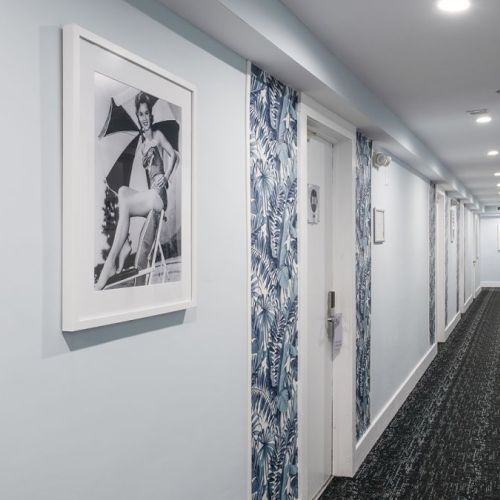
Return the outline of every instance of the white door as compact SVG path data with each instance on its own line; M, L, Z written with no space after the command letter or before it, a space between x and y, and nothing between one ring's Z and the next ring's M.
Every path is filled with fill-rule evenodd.
M445 289L446 285L445 262L445 233L446 229L445 224L445 196L438 192L436 204L436 249L436 335L437 341L443 342L445 338Z
M308 184L307 257L307 338L307 410L307 432L306 436L307 452L308 483L307 487L308 499L315 498L332 477L332 434L333 430L332 377L332 340L329 335L327 324L328 310L328 292L332 290L332 205L333 183L333 145L313 135L308 142L308 165L307 180ZM317 204L317 220L313 222L312 211Z
M473 292L474 296L475 296L480 284L480 280L479 271L480 271L479 264L479 218L476 213L473 218L474 231L473 242L473 248L474 256L473 254L474 272L474 281Z

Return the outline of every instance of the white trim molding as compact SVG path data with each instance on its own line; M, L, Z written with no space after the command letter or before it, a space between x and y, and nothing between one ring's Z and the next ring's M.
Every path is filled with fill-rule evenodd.
M468 309L472 303L475 297L474 298L474 294L470 296L465 302L462 309L462 314L464 314Z
M500 288L500 281L484 281L482 282L481 283L481 287L479 288Z
M251 244L251 189L250 185L251 173L250 148L250 102L251 80L251 61L247 61L246 90L246 103L245 107L246 119L246 211L247 267L247 361L247 459L246 496L247 500L252 500L252 398L252 366L251 362L252 356L252 329L251 280L252 275L251 258L252 249Z
M447 326L445 330L445 333L443 342L447 342L446 341L460 320L461 318L461 312L459 311L450 322Z
M332 476L352 477L354 473L355 429L356 334L355 248L355 169L356 137L354 128L306 95L301 93L299 106L298 137L299 166L298 171L298 250L299 312L298 316L299 330L298 346L300 358L298 380L298 426L299 498L307 498L308 470L308 446L306 433L308 420L307 401L308 379L306 331L307 327L307 196L308 128L314 127L319 136L334 144L334 157L333 230L336 235L333 253L336 299L335 311L342 314L344 340L332 366L332 388L333 422L332 443L333 453Z
M426 371L437 354L437 344L434 344L423 357L398 389L393 396L372 422L369 428L357 444L355 452L355 468L356 472L383 433Z

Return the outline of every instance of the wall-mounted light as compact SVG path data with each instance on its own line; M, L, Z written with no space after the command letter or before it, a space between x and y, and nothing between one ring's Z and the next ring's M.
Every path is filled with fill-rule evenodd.
M386 167L388 167L392 161L392 157L381 152L374 152L372 156L372 163L375 168Z

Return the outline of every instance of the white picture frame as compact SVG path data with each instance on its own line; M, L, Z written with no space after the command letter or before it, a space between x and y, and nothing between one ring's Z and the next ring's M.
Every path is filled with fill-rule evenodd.
M373 208L373 240L375 244L381 244L385 242L385 210L376 208Z
M72 23L63 27L63 256L62 331L75 331L182 310L195 306L195 271L194 190L195 176L194 161L195 87L160 67ZM110 173L105 172L105 160L116 148L116 131L108 126L113 116L114 97L105 123L101 117L107 93L116 88L125 96L125 90L132 96L127 104L133 111L127 114L138 130L122 132L135 141L131 148L135 155L128 155L131 174L120 176L124 189L109 188L118 207L114 229L99 239L99 210L106 210ZM127 212L128 195L146 192L148 202L142 210L149 209L149 202L153 208L148 216ZM117 269L122 263L121 253L133 257L132 221L141 231L133 265L126 273ZM128 233L126 241L131 243L128 255L120 245L126 230L119 231L120 209L122 216L128 213ZM134 170L139 171L141 166L148 185L142 190L129 187ZM169 120L153 121L159 107L172 113ZM147 228L153 236L148 241L143 235L147 220L153 225ZM169 122L173 135L169 136L160 127ZM99 247L106 236L108 258ZM119 258L111 258L111 249L116 241L114 252ZM169 220L168 210L175 214ZM101 143L103 137L112 142ZM103 262L98 263L100 253Z

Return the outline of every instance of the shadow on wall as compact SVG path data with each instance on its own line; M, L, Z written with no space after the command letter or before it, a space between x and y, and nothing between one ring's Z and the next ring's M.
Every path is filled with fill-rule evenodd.
M121 339L180 325L185 322L186 311L178 311L172 313L120 323L82 331L72 332L63 332L63 336L70 351L73 351L86 348Z

